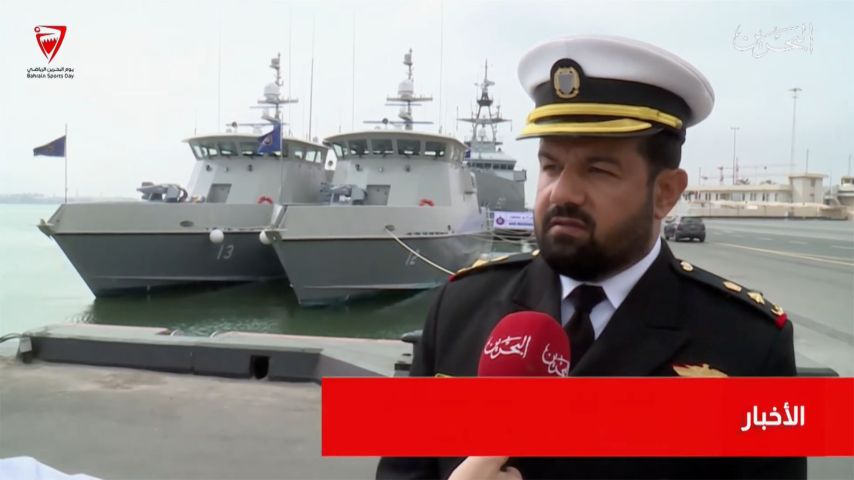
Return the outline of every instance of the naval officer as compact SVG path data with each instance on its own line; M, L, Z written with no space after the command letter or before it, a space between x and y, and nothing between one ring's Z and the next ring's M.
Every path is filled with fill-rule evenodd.
M680 57L655 46L622 37L571 36L539 44L523 57L517 69L521 83L535 105L519 138L539 140L539 174L534 216L538 250L461 270L442 289L431 308L411 367L411 376L475 376L483 346L499 319L514 311L533 310L548 313L562 323L571 341L571 376L795 376L793 328L782 309L757 290L720 277L675 257L660 236L661 221L678 201L688 182L686 171L679 168L686 130L710 115L714 101L713 89L702 73ZM520 478L806 478L805 458L567 458L511 458L504 470L500 462L474 458L383 458L378 465L377 478ZM584 442L583 432L567 432L567 441ZM550 400L542 399L551 408L559 408Z

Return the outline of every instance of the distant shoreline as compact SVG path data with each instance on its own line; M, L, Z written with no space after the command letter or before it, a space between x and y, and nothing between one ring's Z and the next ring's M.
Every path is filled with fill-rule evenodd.
M55 204L53 205L66 203L64 197L45 196L37 194L5 194L0 196L0 204L29 204L34 205ZM138 198L118 197L70 197L67 203L81 203L104 202L129 201L138 201Z

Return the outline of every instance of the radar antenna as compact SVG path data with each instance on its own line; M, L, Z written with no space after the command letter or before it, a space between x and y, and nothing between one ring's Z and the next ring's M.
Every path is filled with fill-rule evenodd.
M432 97L415 95L414 90L413 64L412 57L412 48L404 56L403 64L407 66L407 78L399 83L397 96L391 96L386 99L386 106L395 106L400 107L398 117L402 120L398 121L390 120L386 118L378 121L365 121L366 124L375 124L403 126L405 130L412 130L413 124L431 124L434 122L420 121L414 121L413 116L412 107L424 102L432 101Z
M287 125L283 120L282 105L297 103L299 100L283 97L282 94L284 83L281 66L281 54L277 52L277 56L272 58L269 67L275 71L275 80L264 88L263 98L257 101L258 106L249 106L253 109L262 109L261 117L265 122L259 122L239 123L235 121L225 125L236 130L238 126L246 126L253 127L257 129L271 124ZM271 107L273 110L272 115L270 111Z

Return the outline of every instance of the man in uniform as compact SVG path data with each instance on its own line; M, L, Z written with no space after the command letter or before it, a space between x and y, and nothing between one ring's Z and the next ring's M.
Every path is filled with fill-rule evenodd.
M519 138L539 138L539 172L534 227L540 250L490 262L458 272L441 291L429 313L410 371L413 376L476 376L482 348L496 324L510 312L531 310L548 313L563 324L571 343L570 376L795 376L792 325L781 308L754 289L721 278L675 257L660 236L661 220L671 211L687 185L687 173L679 167L686 128L703 120L712 110L715 95L705 76L684 60L655 46L621 37L574 36L549 41L530 50L519 63L519 78L535 105ZM517 470L501 471L501 464L474 458L381 458L377 478L447 478L465 461L453 478L504 478L521 473L522 478L806 478L806 459L799 458L513 458L507 463ZM567 432L567 442L584 442L583 432ZM549 408L561 409L559 403L544 399Z

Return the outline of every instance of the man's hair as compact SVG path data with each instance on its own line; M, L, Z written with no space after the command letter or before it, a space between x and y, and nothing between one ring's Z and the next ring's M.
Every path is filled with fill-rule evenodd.
M681 147L685 139L674 133L666 130L664 130L653 135L643 138L638 145L638 151L647 161L649 177L648 176L650 185L662 170L678 168L681 160Z

